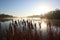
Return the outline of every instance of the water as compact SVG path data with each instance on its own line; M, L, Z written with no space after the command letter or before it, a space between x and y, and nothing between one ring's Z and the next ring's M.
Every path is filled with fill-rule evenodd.
M11 21L3 21L5 22L0 22L1 23L1 27L3 31L7 30L9 28L9 24L13 22Z
M47 38L48 32L47 31L52 31L53 35L55 33L59 34L60 32L60 27L56 26L50 26L52 27L47 26L47 23L43 21L42 22L40 21L33 21L32 19L33 27L36 22L36 25L37 29L36 29L39 35L40 33L39 33L41 30L41 33L43 40L45 40ZM6 21L4 22L0 22L2 27L2 30L5 31L9 28L9 24L13 22L11 21ZM33 29L32 32L34 36L35 31ZM18 29L19 27L22 31L23 28L21 27L20 28L18 24ZM20 23L20 25L23 26L21 22L23 21L19 21ZM40 30L39 23L41 23L41 28ZM18 23L18 20L16 20L17 21ZM14 19L14 21L15 21L15 20ZM48 28L48 29L47 30L47 28ZM51 27L51 30L50 29Z
M41 21L32 21L33 25L34 24L36 23L37 25L37 30L39 30L39 24L37 23L41 23L41 29L42 31L46 31L47 29L47 22L46 24L43 20L42 24ZM9 28L9 24L13 22L10 20L11 21L0 22L2 27L2 30L5 30ZM51 27L52 31L58 32L56 31L59 30L60 32L60 27L53 26ZM14 19L15 22L15 20L18 21L18 19Z

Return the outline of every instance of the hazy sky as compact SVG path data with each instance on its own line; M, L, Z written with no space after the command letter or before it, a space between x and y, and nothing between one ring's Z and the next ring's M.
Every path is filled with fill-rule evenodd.
M19 16L24 16L37 14L38 15L37 13L39 12L34 12L38 9L40 9L38 7L42 6L40 5L50 6L47 8L50 8L50 10L53 10L57 8L60 9L60 0L0 0L0 14L3 13L12 15Z

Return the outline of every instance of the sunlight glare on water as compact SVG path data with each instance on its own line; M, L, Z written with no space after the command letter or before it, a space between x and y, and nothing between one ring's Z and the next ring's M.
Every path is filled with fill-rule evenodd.
M41 30L46 30L47 28L47 24L43 21L42 20L41 26Z

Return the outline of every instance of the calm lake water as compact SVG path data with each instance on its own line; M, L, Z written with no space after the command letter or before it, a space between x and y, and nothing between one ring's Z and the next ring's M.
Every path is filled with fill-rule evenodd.
M2 30L5 30L9 28L9 24L13 22L11 21L3 21L5 22L1 22L0 21Z
M45 32L47 31L47 23L43 21L41 22L41 21L34 21L33 19L32 22L34 26L34 23L36 23L37 26L37 30L40 30L39 28L39 24L38 23L41 23L41 31L44 31ZM2 27L2 30L5 30L9 28L9 24L12 23L12 20L9 21L0 22ZM51 26L52 31L54 31L54 32L60 32L60 27L56 27L56 26ZM14 19L14 22L15 20L18 22L18 20L21 21L23 20L18 18L17 19ZM26 18L23 19L28 20ZM38 19L38 18L35 18L35 19ZM31 18L30 18L31 19ZM29 20L29 19L28 19ZM48 28L49 29L49 28ZM59 30L59 31L58 31Z
M36 22L36 25L37 29L36 29L39 35L41 30L41 34L43 39L44 40L47 38L48 32L46 32L50 30L50 27L53 34L55 33L59 34L60 30L60 27L56 26L50 26L52 27L47 26L47 23L43 21L39 20L41 21L32 20L31 18L32 21L33 27ZM1 24L2 30L4 31L8 29L9 28L9 24L12 23L12 20L11 20L9 21L0 22ZM14 19L13 21L17 20L16 21L18 22L19 20L20 24L21 24L22 20L23 19L21 19L17 18L19 19ZM41 28L40 30L39 23L41 23ZM32 30L33 34L34 36L34 30ZM25 22L27 20L25 17ZM29 21L31 20L29 19L28 19ZM21 27L20 27L21 29L23 28ZM37 19L36 17L35 19ZM18 24L18 26L19 26L19 25ZM23 25L21 25L21 26L22 26Z

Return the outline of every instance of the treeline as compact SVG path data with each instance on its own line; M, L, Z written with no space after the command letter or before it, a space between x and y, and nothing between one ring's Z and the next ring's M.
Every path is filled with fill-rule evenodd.
M13 17L12 15L4 14L0 14L0 18L4 18Z
M43 17L49 19L60 19L60 10L58 9L54 10L56 11L51 11L44 15Z

